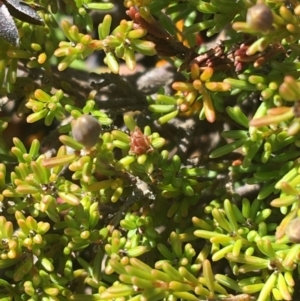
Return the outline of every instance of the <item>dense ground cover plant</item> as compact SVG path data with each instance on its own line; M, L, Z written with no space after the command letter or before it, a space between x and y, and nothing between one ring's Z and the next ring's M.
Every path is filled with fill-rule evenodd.
M44 0L17 2L0 0L0 210L0 300L131 300L192 300L251 301L298 300L300 293L299 273L300 247L299 225L300 151L299 76L300 2L295 0L258 2L249 0L188 0L184 1L158 0L93 1L87 0Z

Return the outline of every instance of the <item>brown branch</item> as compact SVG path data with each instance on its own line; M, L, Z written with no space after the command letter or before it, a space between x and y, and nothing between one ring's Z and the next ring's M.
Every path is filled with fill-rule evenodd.
M122 76L110 73L104 73L98 74L69 68L61 72L53 65L50 70L46 71L42 69L28 69L24 63L20 62L18 65L18 77L28 77L34 80L37 88L42 88L44 84L51 84L55 90L63 89L75 102L78 107L83 107L91 91L95 89L99 91L95 99L101 109L109 112L120 113L137 110L144 111L148 106L146 95L154 93L161 87L168 89L167 84L169 86L175 78L176 74L176 70L168 65L158 68L149 69L146 73L138 73L134 75L126 76Z

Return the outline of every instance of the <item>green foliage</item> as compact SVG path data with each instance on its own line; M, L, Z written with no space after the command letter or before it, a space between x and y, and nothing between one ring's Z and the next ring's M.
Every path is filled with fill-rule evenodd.
M1 16L7 4L25 8L39 23L9 11L4 14L12 27L12 40L0 30L0 95L3 108L0 125L0 300L60 301L73 300L157 301L161 300L268 301L292 300L300 295L299 278L300 239L299 235L300 147L300 116L299 112L300 84L299 44L300 38L300 2L273 0L256 3L250 0L194 0L180 1L158 0L125 0L123 4L128 18L120 21L113 11L114 3L85 0L38 0L19 5L11 1L0 1ZM108 99L112 106L103 110L103 99L99 100L98 83L89 84L89 73L78 79L78 62L88 70L88 60L100 54L106 67L95 69L107 81L105 71L117 76L125 65L131 72L139 65L138 56L158 56L176 68L171 94L161 86L153 96L137 90L119 77L109 77L113 84L131 99L138 100L139 112L129 104L126 110L116 110L118 99ZM10 98L17 103L14 114L26 117L27 125L41 122L58 133L59 146L50 137L50 149L45 150L37 137L27 146L21 137L11 137L13 145L10 149L5 144L5 134L13 118L7 113L4 100ZM200 145L195 151L201 158L201 164L181 145L209 132L210 126L219 140L207 150ZM226 36L220 45L198 44L199 37L210 37L220 33ZM206 130L189 135L189 125L184 128L185 137L178 129L184 121L193 121ZM101 22L94 28L92 13L101 11ZM68 69L77 81L75 88L64 74ZM172 132L163 132L169 124L173 124ZM140 115L146 116L142 123Z

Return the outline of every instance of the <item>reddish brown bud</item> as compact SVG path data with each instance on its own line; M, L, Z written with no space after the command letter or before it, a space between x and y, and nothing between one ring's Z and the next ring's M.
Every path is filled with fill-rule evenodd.
M132 133L131 131L130 141L130 153L133 153L139 155L147 153L153 150L152 146L151 145L150 140L148 137L143 134L139 127L135 127L134 131Z

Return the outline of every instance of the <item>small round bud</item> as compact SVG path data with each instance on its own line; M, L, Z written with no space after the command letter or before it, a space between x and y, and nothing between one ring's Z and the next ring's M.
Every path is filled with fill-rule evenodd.
M99 136L101 132L101 126L97 119L95 117L88 115L81 115L80 117L75 120L72 121L72 135L74 139L83 145L88 149L92 147L98 142Z
M271 29L272 27L273 17L271 9L266 5L261 3L262 4L257 4L248 9L247 14L247 18L246 16L247 23L252 29L260 31L267 31Z
M285 232L290 241L294 243L300 243L300 218L298 217L294 219L286 226Z

